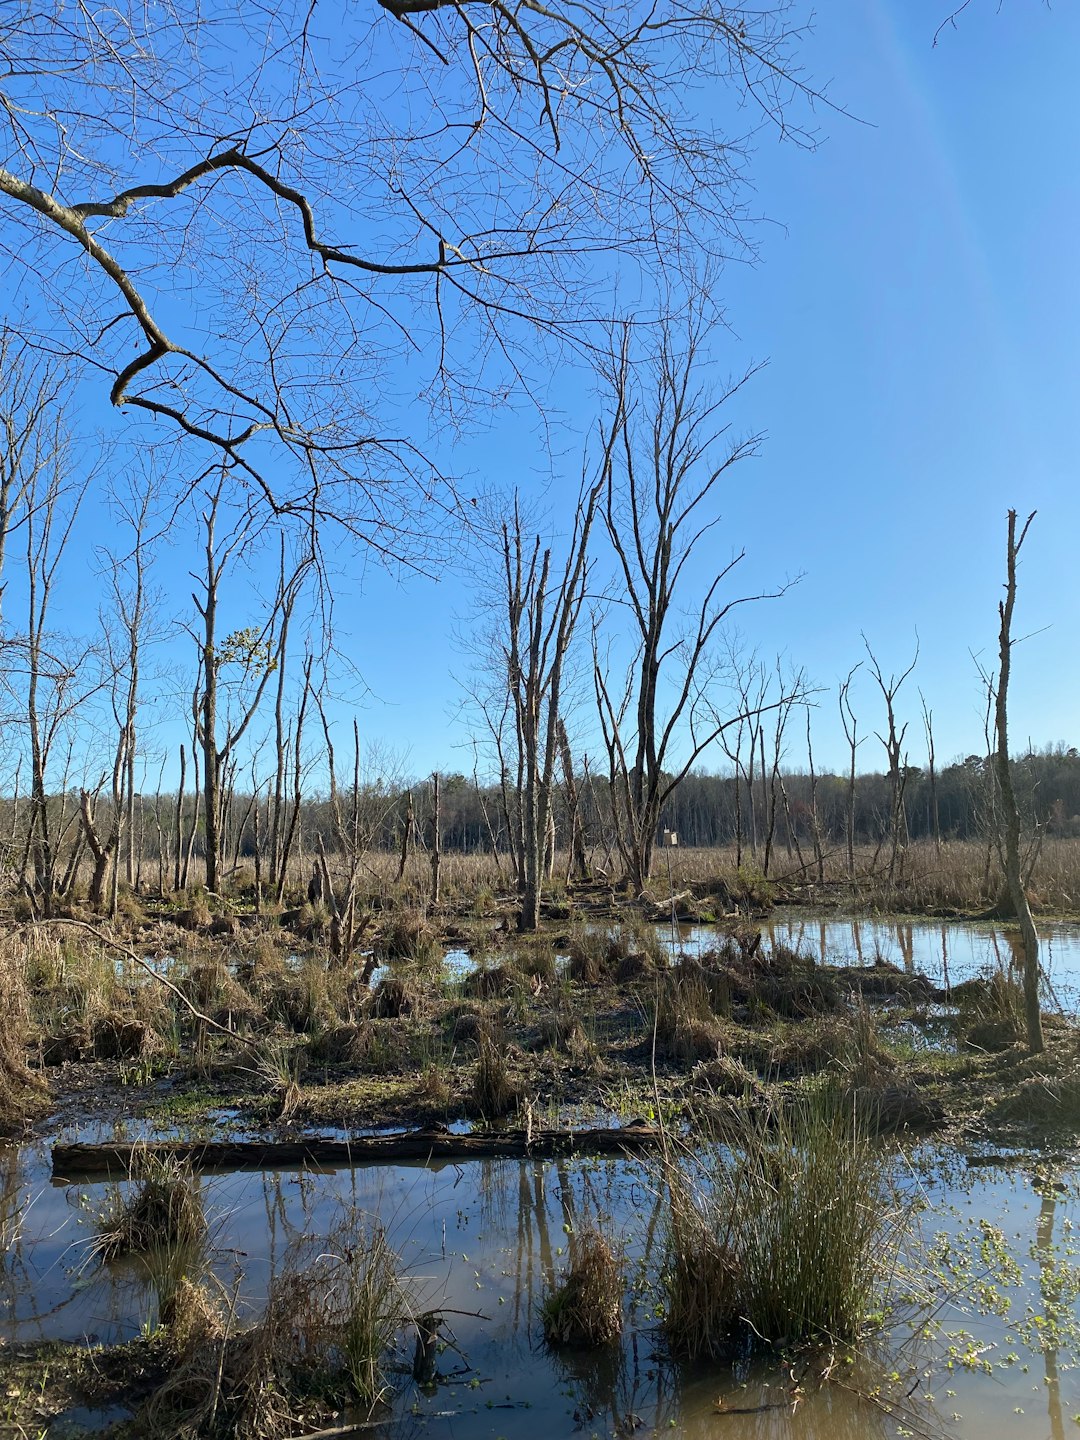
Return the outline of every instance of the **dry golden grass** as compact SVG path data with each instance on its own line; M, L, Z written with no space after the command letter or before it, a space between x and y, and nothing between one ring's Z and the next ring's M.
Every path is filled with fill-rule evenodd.
M6 937L0 945L0 993L3 997L3 1005L0 1009L0 1133L15 1131L46 1107L48 1093L46 1085L27 1065L27 1044L31 1023L29 987L27 981L28 953L23 937Z

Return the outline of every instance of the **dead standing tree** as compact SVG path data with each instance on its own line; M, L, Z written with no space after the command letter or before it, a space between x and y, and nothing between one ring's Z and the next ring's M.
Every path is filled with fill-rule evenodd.
M886 680L876 657L864 634L863 641L870 661L871 671L885 701L887 725L885 736L875 731L886 752L890 800L888 831L890 850L888 881L891 887L903 867L903 856L908 837L907 815L905 799L907 768L903 747L908 723L898 726L896 711L896 698L904 682L913 673L919 657L919 644L917 638L914 656L907 668L898 676L894 674Z
M617 842L629 884L639 893L648 881L663 803L699 757L732 721L708 713L708 653L720 626L735 607L766 595L722 599L723 585L744 555L740 552L721 568L680 623L687 601L686 565L720 520L709 512L719 483L732 467L757 452L759 435L732 442L719 418L722 408L750 378L752 370L716 396L705 392L697 385L701 330L696 316L679 338L672 322L660 328L654 360L640 373L631 360L629 330L624 328L610 354L607 375L612 407L604 425L604 523L616 560L615 601L628 612L638 646L621 692L613 694L594 631L594 685L609 769L610 792ZM677 740L681 760L669 770Z
M1017 512L1010 509L1008 516L1005 599L999 603L999 669L994 708L994 768L1002 816L1001 828L1004 865L1010 901L1020 927L1024 955L1023 982L1028 1049L1033 1053L1041 1052L1044 1047L1039 996L1039 941L1022 875L1020 848L1020 816L1014 790L1008 746L1007 704L1011 669L1011 632L1017 585L1017 559L1036 512L1029 515L1018 536L1016 532Z
M602 487L602 480L581 490L575 512L575 520L563 565L552 575L552 547L542 549L538 535L529 542L516 497L510 519L503 523L500 538L506 624L503 656L509 692L513 705L519 751L519 783L518 806L522 829L521 906L518 929L530 932L538 927L548 834L553 820L553 791L559 748L565 667L584 600L590 535Z
M109 911L116 915L121 840L126 836L126 879L130 887L135 883L135 813L136 727L140 697L141 663L147 628L149 599L146 584L147 534L153 495L153 485L148 481L140 492L116 501L120 516L131 532L131 544L125 556L106 555L113 602L111 614L102 614L102 627L108 659L110 703L117 734L111 772L111 823L105 836L98 827L95 799L87 790L82 791L80 815L84 837L94 859L88 897L91 908L100 912L104 905L106 881L112 866Z
M219 606L222 579L231 560L254 541L257 529L249 511L242 515L225 543L220 540L217 527L225 482L220 482L201 517L204 531L204 570L193 576L203 593L191 595L202 624L198 634L192 631L199 649L199 676L192 703L194 734L202 755L202 776L205 841L206 886L212 893L218 890L226 789L224 782L238 746L258 710L272 674L279 662L278 639L290 607L287 599L292 582L286 575L283 550L277 593L262 627L242 627L219 639ZM235 665L247 686L230 687L222 707L222 670Z

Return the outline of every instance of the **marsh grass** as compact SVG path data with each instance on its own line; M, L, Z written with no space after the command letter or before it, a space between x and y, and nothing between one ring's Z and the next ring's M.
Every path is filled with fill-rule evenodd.
M521 1100L521 1089L510 1074L506 1042L481 1031L477 1043L477 1065L471 1093L472 1109L486 1120L503 1118L517 1110Z
M867 1324L898 1239L899 1224L887 1185L887 1154L871 1140L862 1112L838 1086L818 1086L746 1115L729 1148L714 1148L701 1163L667 1164L664 1177L667 1206L667 1259L664 1271L666 1329L673 1349L686 1355L717 1354L730 1342L762 1340L778 1345L824 1340L841 1343L855 1339Z
M208 1230L195 1176L190 1168L172 1156L146 1152L132 1160L133 1183L126 1193L116 1192L111 1202L98 1218L97 1236L92 1248L97 1258L105 1262L129 1255L142 1255L167 1247L183 1248L202 1244Z
M268 1093L268 1097L276 1106L278 1120L289 1120L295 1113L301 1101L301 1083L310 1053L302 1041L298 1044L274 1039L259 1043L254 1051L252 1068L257 1079Z
M200 1319L174 1348L179 1362L138 1418L139 1434L169 1436L179 1440L280 1440L301 1430L311 1431L349 1407L369 1415L389 1391L387 1361L399 1329L411 1311L398 1259L381 1227L354 1213L344 1213L324 1243L309 1238L295 1245L271 1283L264 1314L255 1325L239 1329L232 1311L224 1317L219 1306L200 1302Z
M1025 1032L1023 984L1019 973L1002 959L981 976L957 988L953 993L958 1005L958 1028L962 1041L972 1049L987 1050L1003 1050L1023 1037Z
M437 930L422 909L405 906L391 911L381 924L374 941L375 954L382 960L398 959L425 962L442 953Z
M14 1131L41 1111L47 1103L48 1090L42 1079L29 1069L27 1062L27 1044L30 1028L30 992L26 978L26 957L17 940L12 938L0 944L0 994L4 997L0 1012L0 1133Z
M637 974L654 971L667 965L668 953L654 925L636 918L615 926L578 926L571 935L568 946L568 975L574 980L593 986L612 981L622 972L622 980L633 978L628 969L631 960Z
M546 1296L540 1312L544 1333L549 1343L577 1348L592 1348L609 1343L622 1332L622 1300L625 1284L621 1258L597 1228L589 1227L570 1236L569 1266Z

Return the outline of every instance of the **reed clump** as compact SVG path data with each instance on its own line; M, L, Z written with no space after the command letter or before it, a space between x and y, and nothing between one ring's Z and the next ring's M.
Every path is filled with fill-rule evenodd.
M872 1141L858 1107L837 1087L819 1087L745 1116L739 1133L695 1170L669 1162L663 1177L668 1201L665 1323L672 1348L685 1355L717 1354L733 1341L764 1340L779 1345L821 1340L852 1341L865 1327L891 1251L888 1241L897 1226L886 1183L887 1156Z
M190 1168L174 1156L147 1154L133 1164L133 1175L139 1178L127 1195L118 1197L99 1219L95 1252L105 1262L127 1255L143 1255L168 1247L196 1247L206 1239L207 1225L195 1178Z
M173 1347L180 1361L139 1417L143 1433L167 1434L179 1440L274 1440L324 1425L346 1406L370 1414L388 1392L387 1359L410 1309L398 1258L381 1228L351 1214L343 1218L325 1242L307 1241L294 1248L271 1284L263 1317L256 1325L241 1330L224 1323L219 1309L202 1307L202 1322Z
M439 938L436 930L422 910L404 907L395 910L383 921L374 941L375 954L381 959L387 960L396 959L422 961L431 961L439 952Z
M550 1343L575 1348L593 1348L609 1343L622 1332L622 1301L625 1283L620 1257L597 1228L589 1228L571 1236L568 1268L543 1302L541 1316L545 1337Z
M477 1041L477 1063L471 1094L472 1109L482 1117L489 1120L502 1118L517 1110L521 1100L521 1088L510 1073L508 1051L504 1041L482 1032Z
M593 986L611 982L632 957L637 957L641 971L661 969L667 962L667 954L654 927L644 923L628 922L614 928L581 927L572 934L568 946L568 972L571 979Z

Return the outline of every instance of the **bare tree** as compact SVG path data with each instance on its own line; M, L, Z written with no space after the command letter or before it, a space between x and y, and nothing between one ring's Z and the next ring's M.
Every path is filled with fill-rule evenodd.
M105 886L111 864L110 911L115 914L119 871L118 858L122 836L127 838L126 883L135 884L135 821L136 727L140 698L141 665L149 605L146 577L148 530L153 497L153 484L147 483L127 501L117 500L120 516L131 532L131 543L124 555L106 554L113 613L101 616L109 678L109 696L116 736L111 772L111 813L108 833L103 836L99 830L93 797L84 789L81 799L81 820L85 838L94 860L88 899L93 909L103 909Z
M559 740L565 666L584 600L590 535L602 488L603 480L582 487L564 562L553 575L552 547L541 548L540 536L528 539L518 499L501 529L500 542L505 609L503 664L515 717L519 760L519 807L523 830L520 929L528 931L538 928L546 842L553 820L552 799Z
M890 810L888 824L890 847L888 878L890 886L897 877L898 865L902 870L902 857L908 838L907 816L905 801L907 766L903 748L908 723L899 726L896 713L896 698L904 682L914 670L919 656L919 644L917 638L913 659L900 675L893 674L886 680L876 657L864 635L863 640L870 661L871 671L885 702L887 727L885 736L875 731L886 752L890 795Z
M218 535L217 523L222 503L223 485L220 481L201 517L204 534L204 569L193 575L203 593L191 596L203 624L196 638L199 651L199 678L193 698L192 711L195 736L202 753L206 884L211 893L218 889L229 770L239 744L255 716L276 665L277 640L288 606L286 598L290 584L282 561L277 594L264 625L237 628L221 638L218 620L221 582L229 562L257 537L251 511L244 512L224 543ZM219 704L223 669L234 665L246 683L243 694L234 691L235 712Z
M855 879L855 858L854 853L855 829L856 766L858 745L862 743L858 737L858 724L851 699L851 688L853 680L862 662L858 662L849 672L839 687L839 707L842 724L848 748L849 759L846 794L845 823L848 877L852 883Z
M6 328L0 329L0 603L4 594L3 572L8 538L30 489L60 462L65 448L65 431L59 405L65 380L61 368L39 365L26 342Z
M933 711L928 707L924 694L919 690L927 745L929 790L929 828L934 841L936 851L940 856L941 846L940 814L937 785L936 758L933 725Z
M1021 871L1019 808L1016 801L1008 745L1008 691L1011 671L1012 625L1017 586L1017 560L1036 512L1029 515L1017 536L1017 511L1008 511L1005 599L999 603L999 669L994 708L994 731L996 743L994 765L1001 808L1005 873L1011 903L1020 926L1024 955L1023 980L1028 1049L1033 1053L1041 1052L1044 1047L1039 996L1039 942Z
M760 436L730 441L721 409L751 377L752 370L716 396L701 390L696 379L702 358L700 314L693 314L680 336L673 321L660 327L653 361L641 372L632 362L629 331L623 328L609 357L610 411L604 423L604 523L616 560L618 610L628 615L638 648L621 691L613 692L599 648L594 649L594 681L606 752L618 843L629 882L640 892L649 878L662 805L702 753L735 718L721 719L707 705L710 648L721 624L734 608L759 595L723 599L724 584L744 555L736 552L690 606L686 580L687 563L720 520L713 510L717 489L732 467L757 452Z
M64 745L64 736L79 709L99 687L103 680L89 644L63 638L50 629L51 609L57 576L88 482L72 486L66 473L63 448L54 454L47 472L33 476L25 494L26 511L24 524L27 585L27 629L15 645L25 670L23 699L30 752L30 801L23 872L33 860L33 891L48 917L68 878L57 874L62 837L70 821L66 811L67 787L66 778L71 758L71 739ZM66 752L59 815L50 807L50 771L57 747Z
M609 0L589 9L537 0L387 0L325 13L305 0L283 0L253 16L238 0L222 0L210 16L189 0L149 9L131 0L93 11L81 0L57 0L51 7L8 6L0 17L0 122L7 139L0 174L0 234L21 313L40 315L53 348L65 347L107 378L112 405L161 420L273 509L317 526L333 515L386 554L412 554L453 494L419 452L427 421L417 413L416 392L458 420L510 386L528 389L538 335L558 348L587 346L587 324L610 304L618 255L675 276L687 254L723 256L744 244L739 188L746 138L763 123L798 136L788 103L800 91L783 4ZM733 94L745 131L727 134L714 123L716 89ZM404 400L386 374L401 357L426 372ZM194 282L200 303L176 303Z

